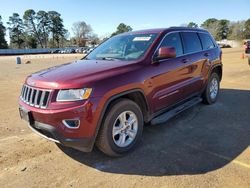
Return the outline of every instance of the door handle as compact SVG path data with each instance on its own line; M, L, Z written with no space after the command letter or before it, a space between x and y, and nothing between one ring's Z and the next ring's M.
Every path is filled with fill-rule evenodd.
M204 56L208 57L209 55L209 53L207 52L203 54L205 55Z
M189 60L185 58L186 59L182 59L182 63L187 63Z

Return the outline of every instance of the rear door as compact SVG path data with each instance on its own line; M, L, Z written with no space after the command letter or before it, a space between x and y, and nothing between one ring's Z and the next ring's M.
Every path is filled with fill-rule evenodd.
M200 39L202 44L203 52L201 55L202 55L205 60L205 61L202 72L201 71L202 77L207 77L208 73L209 75L209 70L211 66L215 63L217 62L215 61L220 61L219 54L218 55L218 50L216 50L216 47L210 34L206 33L198 33Z
M185 70L186 70L185 74L187 78L185 84L183 95L183 98L187 98L193 95L195 95L199 93L202 89L204 78L203 74L202 73L204 64L207 62L207 58L204 57L201 41L198 35L198 33L192 31L188 31L186 32L181 32L181 34L183 45L184 54L182 57L182 61L184 64Z

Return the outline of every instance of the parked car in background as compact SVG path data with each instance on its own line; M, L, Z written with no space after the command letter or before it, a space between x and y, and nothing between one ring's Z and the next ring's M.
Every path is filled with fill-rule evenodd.
M89 49L89 47L85 47L82 52L83 54L87 54Z
M65 52L66 54L66 49L62 49L61 51L60 49L60 53L64 54Z
M84 54L88 53L88 52L90 48L91 47L82 47L78 48L74 51L77 53L84 53Z
M244 49L246 54L250 54L250 40L246 40L248 41L244 42Z
M111 156L121 156L132 150L139 142L142 135L144 123L150 123L154 125L164 123L172 117L202 101L207 104L214 104L218 97L222 75L222 64L221 60L222 52L209 32L202 29L179 27L172 27L165 29L157 29L129 32L112 37L100 45L87 55L84 59L32 74L28 76L22 88L19 100L21 118L27 121L30 128L39 135L52 141L86 152L90 152L95 144L104 153Z
M70 48L66 50L66 53L76 53L75 49L71 48Z
M82 53L83 49L83 47L80 47L76 49L75 52L78 53Z
M54 49L56 50L52 50L51 53L56 54L57 53L61 53L59 49Z
M89 48L86 50L86 54L87 54L93 51L95 49L93 48Z
M230 48L232 47L228 44L222 43L218 43L218 46L221 48Z
M66 49L62 49L61 52L62 53L67 54L72 53L76 53L76 52L74 48L64 48Z

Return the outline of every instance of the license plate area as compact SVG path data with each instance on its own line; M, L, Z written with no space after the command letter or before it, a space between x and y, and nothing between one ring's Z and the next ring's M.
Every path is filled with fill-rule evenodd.
M33 119L31 112L23 107L19 107L19 112L21 119L25 120L26 121L31 125L33 125L34 120Z

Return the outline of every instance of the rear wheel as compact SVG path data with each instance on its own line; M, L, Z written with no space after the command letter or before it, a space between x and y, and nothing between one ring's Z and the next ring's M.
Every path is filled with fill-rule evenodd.
M203 94L203 102L207 104L211 104L215 102L217 101L215 100L217 100L220 88L220 81L219 77L217 73L213 72L210 77L207 84L206 88Z
M110 156L120 156L132 150L141 138L143 127L143 116L141 110L138 105L134 102L130 100L126 99L122 99L115 102L107 112L104 118L104 120L99 132L97 139L96 145L101 151Z

